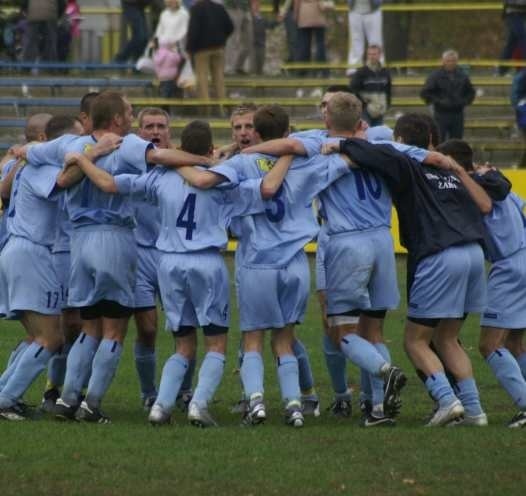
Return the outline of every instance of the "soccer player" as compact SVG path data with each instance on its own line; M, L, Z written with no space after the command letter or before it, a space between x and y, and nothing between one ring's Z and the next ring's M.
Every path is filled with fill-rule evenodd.
M526 426L526 381L514 356L505 346L507 336L517 333L522 338L526 324L526 244L525 219L517 202L517 198L513 193L505 194L506 190L499 187L502 181L507 181L500 172L486 166L473 165L473 153L469 144L461 140L449 140L439 145L438 150L453 157L494 199L492 211L483 217L488 234L486 245L486 257L492 265L488 276L487 299L486 307L482 315L479 350L499 382L520 410L508 423L508 427L515 428ZM458 424L464 425L479 425L476 417L465 416Z
M0 251L6 244L9 236L7 225L8 216L7 212L12 188L12 183L17 172L22 163L15 155L14 151L15 147L8 150L2 161L1 182L1 191L0 195L3 206L3 214L0 220ZM43 113L31 115L27 121L24 133L26 142L38 142L45 141L46 137L45 132L45 127L48 121L52 118L52 114ZM9 356L6 368L0 378L0 390L4 387L8 379L16 368L17 360L33 340L28 336L17 345Z
M163 304L167 315L167 328L174 334L177 352L169 358L164 367L158 396L150 412L149 419L152 424L163 424L169 422L178 392L187 370L189 360L196 356L196 327L203 327L207 352L199 373L198 385L189 407L188 418L193 424L203 427L216 426L215 422L208 411L208 406L221 379L224 367L229 316L228 272L219 250L225 247L228 240L226 228L233 216L245 215L264 211L267 205L261 200L266 188L261 179L253 179L231 189L212 189L205 191L189 186L177 172L158 167L143 176L118 175L114 178L84 160L80 164L83 170L96 185L111 193L139 195L158 205L161 213L161 228L157 246L160 251L159 276ZM181 146L183 150L202 155L212 156L212 137L209 125L201 121L193 121L181 133ZM276 168L266 181L283 180L287 168Z
M439 403L439 407L427 425L432 426L443 425L464 414L484 420L485 415L482 409L469 358L457 341L465 312L482 312L485 302L484 260L481 245L485 234L480 212L489 213L492 207L492 201L481 187L464 172L454 173L433 168L418 163L385 145L372 145L361 139L351 138L336 144L330 144L324 149L344 152L359 167L382 176L390 190L400 221L400 238L408 253L408 316L405 332L405 349L414 365L427 375L426 388ZM443 365L429 345L435 330L441 324L435 337L435 345L457 380L458 399L446 378ZM328 114L337 102L334 97L329 103Z
M233 110L230 117L230 121L232 132L232 143L222 147L215 152L216 156L220 159L226 159L238 153L245 148L256 143L258 138L255 132L253 120L254 114L257 110L257 106L250 102L242 104Z
M96 189L89 180L84 179L68 191L66 197L68 210L73 227L71 245L72 267L68 305L80 308L84 329L70 351L63 391L56 404L56 415L60 418L73 419L78 408L77 418L91 422L106 423L110 419L100 411L100 403L110 385L119 362L128 322L134 305L133 296L137 255L133 233L134 221L133 206L129 198L109 195ZM133 115L130 103L118 93L106 92L96 97L91 108L94 133L71 142L59 140L27 149L25 153L34 163L55 162L63 163L66 152L88 152L104 135L113 134L123 138L119 149L98 159L97 166L113 173L144 173L148 163L190 164L211 162L205 157L198 157L173 150L155 149L153 145L132 134L128 134L131 127ZM78 405L80 391L92 365L92 370L85 401ZM78 174L76 168L71 169Z
M16 360L16 366L0 392L0 417L17 421L26 418L16 404L32 383L47 365L50 359L63 343L63 335L58 321L61 310L61 295L60 284L53 263L51 250L54 240L56 219L58 214L58 200L63 188L68 186L75 179L55 165L50 164L36 167L29 162L26 166L17 168L9 204L7 227L9 238L0 255L0 314L9 317L18 317L32 341ZM63 128L56 131L61 134L78 132L74 119L62 119Z
M149 411L154 402L157 395L156 378L156 358L155 345L158 321L156 305L156 298L159 293L157 270L159 263L159 253L155 246L159 234L160 224L160 216L159 209L147 202L134 197L136 226L134 233L137 246L138 257L137 276L134 298L134 315L137 331L137 335L134 348L135 363L140 382L141 398L145 409ZM171 148L170 139L170 120L167 112L159 108L148 107L141 110L138 116L138 136L160 148ZM186 394L191 394L192 362L190 362L188 375L190 383L183 388Z

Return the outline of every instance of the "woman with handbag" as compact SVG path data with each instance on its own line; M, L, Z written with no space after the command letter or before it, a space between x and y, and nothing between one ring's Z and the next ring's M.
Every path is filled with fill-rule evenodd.
M153 59L156 75L160 82L160 96L165 98L182 97L182 91L179 95L176 82L184 60L184 56L179 47L187 33L189 21L189 13L179 0L165 0L165 4L166 8L162 11L154 36L154 41L150 43L156 44L156 49L153 55Z
M327 25L326 11L334 8L334 3L330 1L316 0L294 0L294 13L298 28L298 61L307 62L311 61L311 49L312 37L315 36L316 50L315 59L318 63L327 61L326 55L325 32ZM328 75L328 71L321 71L324 76ZM303 76L306 71L300 71Z

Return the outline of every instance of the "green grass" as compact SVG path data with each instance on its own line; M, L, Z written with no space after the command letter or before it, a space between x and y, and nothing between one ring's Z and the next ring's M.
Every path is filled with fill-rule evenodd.
M308 418L304 429L294 430L283 425L275 371L266 349L266 395L269 417L266 425L253 429L239 428L239 418L229 413L229 407L240 398L239 379L235 372L238 339L237 318L234 314L225 376L211 410L221 425L219 429L198 430L188 425L182 413L175 413L176 425L155 429L148 425L138 399L138 387L132 355L133 327L130 332L119 371L103 406L114 422L110 425L63 424L48 420L20 423L0 422L0 496L18 495L148 495L152 494L223 495L254 495L292 494L309 495L341 494L360 495L523 494L526 477L523 461L526 445L526 430L510 431L503 426L516 411L477 353L478 323L476 318L469 317L461 337L473 362L484 406L491 420L487 429L424 429L423 418L430 412L431 402L408 362L401 345L405 307L405 302L400 310L389 314L385 333L395 361L407 371L410 380L404 392L402 414L396 429L366 430L360 427L357 413L349 420L338 420L325 413L318 419ZM324 406L329 405L331 394L320 345L321 337L319 314L313 290L306 321L297 331L309 349L318 389ZM21 337L21 327L15 323L2 322L0 334L0 363L4 364L11 349ZM159 365L172 353L171 337L161 331L159 338ZM42 377L25 396L28 402L38 404L43 386ZM399 262L399 281L404 295L405 270L402 258ZM355 367L349 367L351 381L355 383L358 376Z

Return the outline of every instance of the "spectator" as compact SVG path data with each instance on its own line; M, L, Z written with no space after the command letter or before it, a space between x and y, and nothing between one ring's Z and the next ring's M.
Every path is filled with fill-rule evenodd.
M518 51L521 59L526 58L526 2L523 0L504 0L503 5L503 16L506 27L506 41L501 53L500 60L508 60L512 59L515 52ZM499 65L498 72L499 76L507 73L510 68Z
M224 55L226 41L233 31L234 27L229 15L223 6L210 0L197 0L191 8L190 13L190 19L187 36L187 51L194 57L194 66L197 82L197 92L199 98L208 99L210 95L208 81L209 73L211 74L217 98L225 98L224 73Z
M248 59L248 72L252 71L254 67L254 18L260 18L259 4L259 0L224 0L223 4L227 11L232 21L234 28L233 35L228 41L226 47L227 72L243 75L247 74L246 69L246 62Z
M57 61L58 20L64 12L65 4L63 0L28 0L27 5L27 24L23 55L24 62L34 62L40 59L43 61Z
M81 35L80 30L81 17L80 14L80 8L76 0L68 0L65 9L64 13L58 22L58 41L57 52L58 60L65 62L69 57L72 46L73 45L76 49Z
M325 33L327 25L327 20L325 14L324 4L317 0L294 0L294 13L298 28L298 61L307 62L311 61L311 47L312 37L315 36L316 50L315 60L318 62L326 62L326 56Z
M526 69L517 72L513 79L511 93L511 103L515 112L517 127L521 135L523 142L523 150L518 165L521 168L526 168Z
M362 101L363 107L363 118L372 126L382 125L384 117L391 103L391 76L389 70L381 65L382 48L376 45L370 45L367 50L367 57L366 64L362 67L358 69L351 79L350 86L351 92L355 94Z
M383 49L382 16L381 8L382 0L348 0L349 4L349 29L350 47L348 57L348 66L354 66L363 63L366 45L377 45ZM355 67L350 67L347 71L348 77L357 71ZM381 64L385 62L382 54Z
M121 30L126 30L129 24L131 31L131 38L125 44L115 58L115 62L126 62L130 59L136 61L142 54L148 41L148 32L145 14L145 7L151 4L151 0L121 0L122 14L122 23Z
M297 38L298 34L296 21L294 15L293 0L286 0L280 8L281 0L273 0L273 8L277 18L278 22L284 22L288 55L286 62L295 62L298 58Z
M156 71L156 75L160 82L160 96L166 98L170 98L183 95L177 95L176 79L179 73L183 56L180 45L186 36L190 17L188 12L184 6L182 6L179 0L165 0L165 4L166 8L162 11L154 36L158 49L153 57Z
M464 130L464 107L472 103L475 97L475 91L467 74L458 67L458 53L453 50L446 50L442 56L442 68L434 71L428 77L420 95L425 102L433 106L433 113L440 130L440 136L443 141L454 138L462 139Z

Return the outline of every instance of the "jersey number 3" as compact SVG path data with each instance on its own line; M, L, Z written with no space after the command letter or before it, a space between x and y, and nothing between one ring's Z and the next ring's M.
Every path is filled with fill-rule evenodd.
M180 213L176 221L176 227L187 229L186 230L185 240L192 240L193 232L196 228L196 223L194 222L196 199L196 193L189 193L183 205Z
M283 218L285 214L285 206L284 202L282 198L283 186L281 186L274 196L269 201L273 202L275 206L275 210L268 208L265 211L267 217L270 222L275 223L280 222Z

